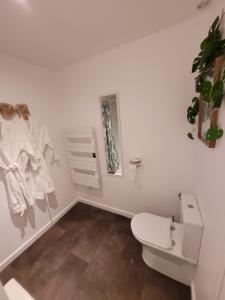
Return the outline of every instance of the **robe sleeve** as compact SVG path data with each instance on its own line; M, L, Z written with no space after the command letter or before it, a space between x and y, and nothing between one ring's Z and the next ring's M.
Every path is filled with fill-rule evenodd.
M27 128L26 127L27 133L26 131L22 138L23 140L21 149L23 149L28 156L33 170L37 170L38 169L40 165L39 160L40 162L40 158L38 155L37 150L35 146L32 142L30 134ZM24 159L25 161L24 163L27 165L28 160ZM23 161L23 157L22 155L22 159Z
M52 163L59 160L58 156L53 143L50 136L48 131L46 127L43 124L42 126L41 131L39 136L41 140L42 149L41 154L44 155L47 151L50 156L51 160Z

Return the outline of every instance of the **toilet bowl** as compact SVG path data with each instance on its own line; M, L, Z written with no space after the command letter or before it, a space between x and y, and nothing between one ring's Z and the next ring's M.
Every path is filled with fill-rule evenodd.
M131 222L131 228L135 238L143 245L142 255L144 262L150 267L186 285L190 285L192 280L194 270L197 264L198 260L203 229L203 225L196 197L189 195L181 194L179 195L180 207L180 222L173 222L172 219L154 215L149 213L140 213L134 216Z

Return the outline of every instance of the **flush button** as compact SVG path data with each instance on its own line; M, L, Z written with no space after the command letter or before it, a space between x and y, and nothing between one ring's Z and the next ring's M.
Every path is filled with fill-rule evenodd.
M189 206L187 207L193 209L195 207L191 204L186 205Z

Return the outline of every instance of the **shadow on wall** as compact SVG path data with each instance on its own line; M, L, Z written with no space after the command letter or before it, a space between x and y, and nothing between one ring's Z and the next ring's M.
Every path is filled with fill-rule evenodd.
M39 211L46 212L47 210L47 205L45 200L42 200L36 199L36 203L37 207L41 210Z
M49 207L53 209L57 209L58 207L58 205L55 192L51 192L53 193L48 194L48 197Z
M36 227L36 222L35 211L33 206L27 206L27 208L24 212L24 213L23 217L18 214L14 214L11 210L9 196L7 189L5 189L6 193L7 202L8 208L10 215L11 220L15 227L19 229L21 234L21 238L24 238L26 233L25 230L28 225L30 225L34 230ZM35 201L37 207L40 211L45 212L47 211L47 204L45 200L36 200L36 203ZM56 208L58 207L56 200L56 197L54 193L52 193L49 198L50 200L51 206L49 207ZM0 176L0 181L5 188L5 181L3 176Z
M11 220L15 227L19 229L21 234L21 238L24 238L25 236L25 228L26 228L28 224L30 224L32 228L36 228L36 223L34 209L34 208L30 206L29 205L25 211L23 216L21 216L18 214L16 214L12 213L10 206L9 199L9 197L7 189L6 188L7 201L8 207L10 214ZM2 178L0 178L0 179L4 184L4 179Z

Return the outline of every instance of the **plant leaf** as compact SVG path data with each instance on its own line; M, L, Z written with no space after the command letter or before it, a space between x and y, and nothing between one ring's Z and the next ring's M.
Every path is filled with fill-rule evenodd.
M192 66L192 73L196 72L197 68L198 70L200 60L199 57L198 57L194 59Z
M199 101L199 98L198 97L195 97L192 99L192 103L195 103Z
M213 141L214 141L222 137L223 135L223 129L219 129L218 127L212 127L210 128L209 128L206 134L206 140Z
M194 140L194 138L191 132L190 131L187 135L190 139Z
M214 21L209 30L209 35L213 33L220 25L220 21L219 23L220 19L220 18L221 17L217 16Z
M199 76L195 78L195 90L197 93L201 93L202 91L202 85L204 81L204 77L203 79L202 74L199 75Z
M196 120L197 115L198 117L199 109L199 98L195 97L192 100L193 106L189 106L187 110L187 118L189 123L191 124L195 124Z
M205 80L202 85L202 92L204 101L208 103L210 102L211 95L212 89L212 83L209 81Z
M201 50L204 50L206 46L209 41L209 37L207 37L201 42L200 46Z

